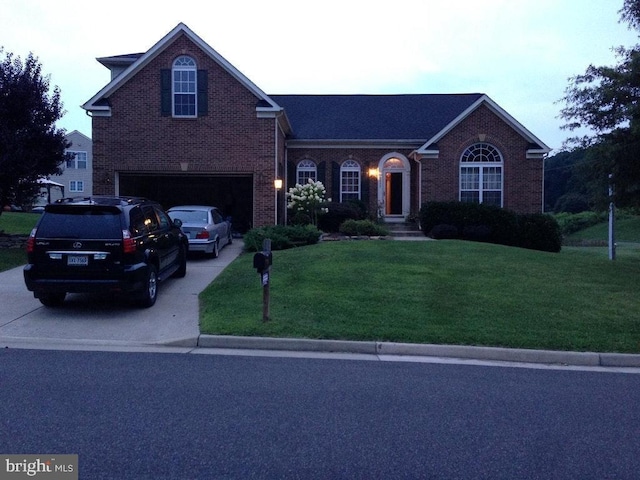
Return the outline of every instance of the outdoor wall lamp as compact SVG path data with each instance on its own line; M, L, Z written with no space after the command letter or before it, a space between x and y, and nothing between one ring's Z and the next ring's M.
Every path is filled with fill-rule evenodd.
M378 178L379 178L379 169L377 168L370 168L368 171L368 173L369 177Z
M283 183L282 179L276 178L274 181L274 186L276 190L280 190L282 188L283 184Z

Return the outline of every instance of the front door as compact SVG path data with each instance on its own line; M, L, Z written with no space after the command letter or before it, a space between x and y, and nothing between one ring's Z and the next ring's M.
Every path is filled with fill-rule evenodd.
M385 189L386 193L385 204L385 215L402 215L403 179L403 172L385 172Z
M390 222L400 222L405 221L410 209L410 165L408 160L402 155L396 153L387 155L380 160L379 167L378 197L381 213L385 221Z

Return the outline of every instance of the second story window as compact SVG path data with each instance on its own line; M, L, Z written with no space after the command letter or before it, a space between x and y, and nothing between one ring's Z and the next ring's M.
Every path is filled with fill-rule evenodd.
M87 152L79 151L66 151L70 154L73 154L73 158L66 161L66 168L71 169L87 169Z
M173 115L177 117L196 117L197 93L197 74L196 63L191 57L185 56L180 56L173 62L172 77Z

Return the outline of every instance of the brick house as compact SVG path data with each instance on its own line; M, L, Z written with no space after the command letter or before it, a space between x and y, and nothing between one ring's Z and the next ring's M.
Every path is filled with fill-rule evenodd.
M290 187L309 178L322 181L333 201L361 200L371 212L378 212L386 222L401 221L418 211L422 202L462 200L495 204L522 213L541 212L543 201L543 158L551 150L485 94L364 95L267 95L181 22L145 53L98 58L111 72L111 81L82 107L92 116L93 158L93 189L96 194L142 195L161 201L165 207L188 203L214 204L225 211L241 231L251 227L286 222L285 191ZM275 179L283 180L283 188L275 189Z

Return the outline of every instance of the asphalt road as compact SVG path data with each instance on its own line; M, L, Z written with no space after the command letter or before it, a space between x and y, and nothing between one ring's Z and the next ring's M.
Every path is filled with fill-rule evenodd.
M636 479L640 470L640 374L393 362L328 360L185 354L82 352L10 349L0 350L0 453L78 454L80 478L101 479L331 478L564 479Z

